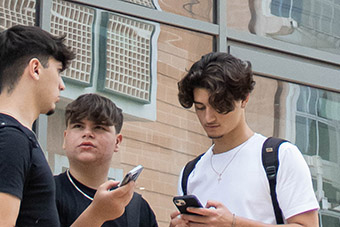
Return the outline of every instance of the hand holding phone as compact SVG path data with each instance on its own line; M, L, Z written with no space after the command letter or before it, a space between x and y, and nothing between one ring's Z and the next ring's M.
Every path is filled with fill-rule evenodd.
M138 165L127 173L119 185L119 187L123 186L133 180L134 181L138 180L137 179L144 167L142 165Z
M195 195L185 195L183 196L177 196L173 198L173 201L176 206L180 212L180 213L184 214L199 215L197 214L188 212L185 208L190 207L203 208L203 206Z

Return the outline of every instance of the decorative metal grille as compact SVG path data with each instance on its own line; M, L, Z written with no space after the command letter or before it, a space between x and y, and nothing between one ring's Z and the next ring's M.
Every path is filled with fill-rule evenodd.
M144 6L149 8L156 9L155 4L154 6L154 1L152 0L121 0L123 1L133 3L135 4Z
M150 102L151 78L151 41L155 26L151 24L126 17L120 15L103 13L103 18L107 17L107 26L106 34L102 34L102 36L106 37L105 43L101 43L101 47L105 46L106 53L102 53L103 51L99 54L106 54L106 65L105 78L103 79L102 86L104 90L111 91L141 100L145 102Z
M51 33L59 35L66 34L66 39L67 45L71 46L76 55L76 59L72 61L70 67L63 73L63 77L88 85L92 83L91 77L92 65L93 25L95 17L95 10L88 7L61 0L53 0L52 4L51 21Z
M1 0L0 3L0 31L1 31L18 24L27 25L33 26L35 23L35 13L36 1L34 0Z

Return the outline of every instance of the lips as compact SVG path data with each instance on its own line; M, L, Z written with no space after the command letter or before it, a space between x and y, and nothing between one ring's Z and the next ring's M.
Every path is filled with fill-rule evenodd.
M81 147L96 147L92 144L94 143L88 142L83 142L78 146Z
M211 124L207 125L209 124L205 125L206 129L207 128L213 129L219 127L219 125L213 124L215 125Z

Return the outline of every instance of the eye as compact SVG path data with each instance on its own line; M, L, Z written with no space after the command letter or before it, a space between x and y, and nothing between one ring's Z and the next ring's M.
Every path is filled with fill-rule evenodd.
M98 125L94 128L99 130L103 130L107 131L107 127L102 125Z
M73 123L72 128L82 128L82 125L80 124L74 124Z
M198 110L204 110L205 108L205 106L201 105L195 105L195 109Z

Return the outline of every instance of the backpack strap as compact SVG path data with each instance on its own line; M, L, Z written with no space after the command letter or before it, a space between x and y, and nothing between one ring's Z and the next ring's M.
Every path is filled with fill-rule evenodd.
M30 141L30 144L31 148L29 149L36 148L39 146L37 142L28 134L23 130L22 126L17 125L12 123L9 123L5 121L0 121L0 129L7 127L15 128L16 129L26 135L29 141Z
M127 218L128 226L141 226L139 225L143 223L140 223L140 216L141 204L142 198L140 194L134 192L133 197L127 207L126 206Z
M277 200L276 187L277 180L276 180L278 168L279 168L279 146L284 142L288 142L288 141L278 138L271 137L267 138L263 145L262 150L262 163L266 173L269 182L270 188L270 192L273 206L277 223L277 224L281 224L285 223L283 221L282 212L280 208Z
M184 168L182 176L181 186L182 186L183 195L187 195L187 186L188 178L190 174L195 167L197 163L205 153L201 154L194 159L188 162Z

